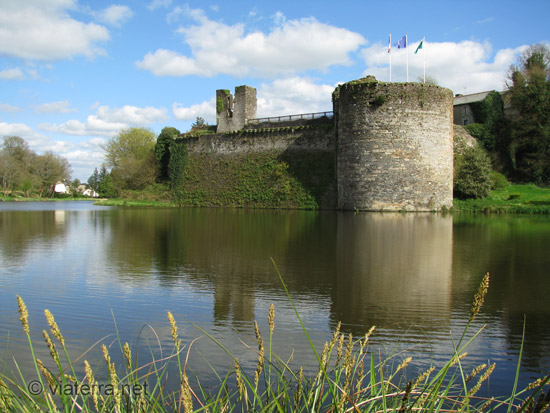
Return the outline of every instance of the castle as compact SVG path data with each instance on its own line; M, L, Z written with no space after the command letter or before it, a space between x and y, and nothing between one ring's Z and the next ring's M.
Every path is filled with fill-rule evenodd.
M256 90L248 86L236 87L234 96L227 90L217 90L216 95L217 135L202 137L190 145L191 153L213 152L224 155L246 151L256 152L269 151L301 151L305 159L313 153L332 154L335 181L332 189L327 191L325 207L347 210L382 211L440 211L451 207L453 198L453 95L450 90L434 85L418 83L393 83L379 82L371 76L339 85L333 93L333 113L260 119L256 118ZM321 124L332 126L308 131L297 126ZM245 140L242 133L256 131Z

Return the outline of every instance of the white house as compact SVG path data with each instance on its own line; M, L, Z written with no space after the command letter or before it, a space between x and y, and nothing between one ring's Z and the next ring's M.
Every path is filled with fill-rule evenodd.
M56 183L54 190L57 193L70 193L69 188L64 184L60 182Z

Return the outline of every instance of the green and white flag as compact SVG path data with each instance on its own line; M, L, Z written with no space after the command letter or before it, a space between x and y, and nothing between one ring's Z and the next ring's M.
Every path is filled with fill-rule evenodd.
M417 53L419 49L423 49L424 38L423 38L420 43L418 47L417 48L414 53L417 54Z

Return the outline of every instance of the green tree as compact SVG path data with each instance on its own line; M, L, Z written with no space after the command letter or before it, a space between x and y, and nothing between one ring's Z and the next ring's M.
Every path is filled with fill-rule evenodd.
M511 67L508 82L511 106L515 113L513 116L510 149L514 169L518 178L539 183L550 184L550 51L545 45L533 45L523 52L520 57L517 65Z
M174 141L175 137L176 137L181 133L178 129L171 127L166 127L162 129L161 133L158 137L155 146L155 153L158 164L159 178L161 180L168 180L169 176L168 167L170 159L170 146Z
M43 155L36 155L32 161L32 167L31 171L35 178L41 198L45 193L50 196L53 196L54 187L57 181L70 180L71 169L70 165L66 159L47 150Z
M31 159L34 154L29 148L25 140L17 136L9 136L3 138L3 143L0 152L0 181L5 194L16 187L20 187L23 181L29 179L29 172Z
M486 152L479 144L475 146L466 148L462 154L456 154L454 166L455 167L454 178L454 196L461 199L474 198L483 198L488 195L492 185L492 167L490 159Z
M92 189L98 193L100 181L99 173L97 167L94 170L93 174L89 177L87 182L91 189Z
M111 175L114 181L114 185L122 189L140 189L154 182L156 175L156 164L154 152L155 141L156 141L154 133L150 129L144 128L130 128L122 130L117 136L110 139L103 147L107 166L111 167Z

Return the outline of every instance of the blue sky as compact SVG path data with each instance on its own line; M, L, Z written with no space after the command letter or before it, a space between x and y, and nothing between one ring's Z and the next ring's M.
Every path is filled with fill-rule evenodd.
M422 75L425 58L427 74L455 93L473 93L492 89L503 90L507 69L528 45L550 42L550 1L301 1L218 1L140 0L0 0L0 136L21 135L38 154L49 150L66 157L72 165L74 177L85 181L104 160L100 145L126 127L148 127L158 135L164 126L174 126L184 133L198 115L215 124L214 91L246 84L257 88L258 117L332 110L330 94L337 84L372 74L380 80L389 80L388 35L392 32L392 44L407 33L410 47L399 50L392 45L392 81L406 81L406 52L409 60L409 81L415 81ZM424 35L426 39L425 47L415 55L414 50Z

